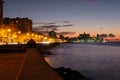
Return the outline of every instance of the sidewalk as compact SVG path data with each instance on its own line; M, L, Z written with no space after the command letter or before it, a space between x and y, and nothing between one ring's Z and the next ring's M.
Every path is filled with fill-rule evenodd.
M27 51L25 55L25 57L22 64L24 66L21 66L21 71L19 71L19 75L20 74L16 80L62 80L60 76L46 63L42 55L39 53L38 52L36 49L32 48L31 49L27 49Z
M17 53L0 53L0 80L16 80L16 77L18 73L18 71L20 67L22 61L24 57L25 53L19 53L15 52Z
M60 76L46 63L43 57L40 53L38 53L36 49L32 48L28 48L26 53L14 53L0 54L0 80L62 80Z

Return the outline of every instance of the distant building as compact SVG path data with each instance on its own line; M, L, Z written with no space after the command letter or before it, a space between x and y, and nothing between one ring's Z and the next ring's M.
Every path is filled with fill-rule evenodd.
M57 38L56 33L57 32L51 31L50 31L48 35L49 35L49 37L53 38Z
M90 34L86 34L85 31L83 34L79 34L78 38L81 40L87 41L87 40L91 39Z
M65 39L63 35L61 35L58 37L62 40L64 40Z
M18 18L4 18L3 20L3 24L6 25L11 25L11 24L16 26L20 32L21 31L22 33L26 32L28 32L32 31L32 20L31 20L27 18L20 18L16 17Z
M3 0L0 0L0 28L3 23Z

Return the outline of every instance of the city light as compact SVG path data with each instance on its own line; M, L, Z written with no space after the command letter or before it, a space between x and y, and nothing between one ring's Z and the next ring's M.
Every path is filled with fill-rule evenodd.
M62 42L62 40L56 38L52 38L46 35L40 34L35 32L29 31L30 32L25 32L23 33L22 31L18 30L15 28L13 27L15 26L9 25L5 26L3 27L5 28L0 29L0 35L1 33L0 38L0 45L7 45L5 44L9 45L14 44L14 45L19 43L23 44L27 44L27 42L31 39L32 39L37 43L47 44L57 42Z
M18 34L22 33L20 32L22 31L18 31Z
M6 30L9 32L11 32L11 29Z
M49 44L52 43L48 41L44 41L39 43L45 44Z
M29 33L27 33L27 36L29 36Z

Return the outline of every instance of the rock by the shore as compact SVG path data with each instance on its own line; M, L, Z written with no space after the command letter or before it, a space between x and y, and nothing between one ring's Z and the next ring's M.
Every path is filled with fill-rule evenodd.
M61 68L55 68L55 69L58 73L63 79L64 80L91 80L85 77L77 71L75 70L73 70L69 68L59 67Z

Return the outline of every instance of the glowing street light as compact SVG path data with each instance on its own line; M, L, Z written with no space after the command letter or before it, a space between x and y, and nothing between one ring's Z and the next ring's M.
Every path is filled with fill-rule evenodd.
M36 36L37 37L38 37L37 33Z
M44 41L47 41L48 38L46 37L44 37Z
M11 32L11 29L6 30L9 32Z
M33 36L34 36L34 34L30 35Z
M42 36L39 35L38 37L40 38Z
M30 36L29 38L30 33L25 34L28 36L26 37L29 42L30 38Z
M18 31L18 34L21 34L21 31Z
M11 29L9 29L7 30L8 34L7 32L8 41L10 42L10 35Z
M29 36L29 33L27 33L27 36Z
M17 37L19 37L20 37L21 31L18 31L18 33ZM18 39L19 42L19 38Z
M37 41L38 35L36 34L35 38L36 36L36 43Z

